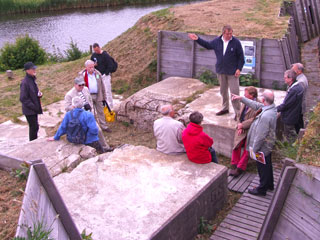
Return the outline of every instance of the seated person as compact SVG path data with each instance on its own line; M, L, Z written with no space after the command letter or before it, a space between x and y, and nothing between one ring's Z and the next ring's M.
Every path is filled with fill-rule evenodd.
M182 140L185 147L188 158L191 161L200 164L214 162L218 163L214 149L212 147L213 139L203 132L203 127L200 125L203 119L203 115L200 112L196 111L191 113L189 117L190 122L186 129L182 132Z
M173 119L175 113L173 109L172 105L165 105L160 107L160 112L162 113L163 117L155 121L153 127L154 131L154 135L157 141L157 150L166 154L175 154L185 152L184 146L181 138L182 132L185 128L183 124L177 120Z
M76 96L77 97L72 98L72 104L74 107L74 109L66 113L66 114L59 128L54 137L49 138L48 140L50 141L59 140L62 135L67 134L67 140L68 138L68 127L70 127L69 122L71 121L72 117L74 118L78 118L81 125L85 133L85 137L84 144L92 147L96 149L98 153L102 153L104 152L100 143L99 144L98 129L97 125L93 114L91 112L83 110L83 101L80 97Z

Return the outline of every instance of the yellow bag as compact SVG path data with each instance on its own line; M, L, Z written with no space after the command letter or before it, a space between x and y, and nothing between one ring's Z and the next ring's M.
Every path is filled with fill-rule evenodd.
M110 111L110 109L106 106L104 106L104 112L105 118L107 122L114 122L115 120L115 115L116 115L114 111Z

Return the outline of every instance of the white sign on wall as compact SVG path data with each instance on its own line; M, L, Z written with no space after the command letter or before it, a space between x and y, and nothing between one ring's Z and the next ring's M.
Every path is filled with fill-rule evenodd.
M256 58L256 47L254 42L252 41L240 41L243 49L245 61L245 63L243 68L241 74L245 74L250 72L253 73L255 72Z

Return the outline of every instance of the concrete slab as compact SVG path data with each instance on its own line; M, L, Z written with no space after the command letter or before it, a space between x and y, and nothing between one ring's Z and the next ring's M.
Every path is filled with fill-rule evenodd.
M140 146L126 146L111 153L103 154L83 162L70 173L64 173L54 178L55 183L67 206L79 230L85 229L93 234L93 239L115 239L119 240L126 239L135 239L139 240L150 239L193 239L197 233L197 228L201 217L208 219L213 217L221 208L227 198L227 171L226 167L212 163L200 165L188 161L185 154L174 156L166 155L155 150Z
M216 151L224 156L231 157L231 151L232 153L234 134L235 134L236 122L234 119L235 114L230 101L230 113L225 115L220 116L216 116L215 113L221 110L222 100L219 91L219 87L215 87L205 92L198 98L194 101L189 104L184 108L180 110L180 114L182 119L188 119L191 112L196 111L201 112L204 116L203 127L205 132L214 139L214 146ZM286 93L285 91L274 90L275 98L275 104L278 105L282 103ZM262 95L264 89L258 87L258 97ZM240 87L240 95L244 96L244 91L245 87Z
M137 127L147 130L151 130L153 125L153 121L160 117L159 107L164 104L182 105L181 106L182 108L185 105L185 99L191 96L198 91L203 91L206 89L206 85L198 80L190 78L175 77L171 77L145 88L134 94L122 102L118 114L118 118L120 121L124 121L132 123ZM180 104L180 102L184 102L183 104Z
M56 176L62 172L69 170L75 167L82 161L93 157L97 155L96 150L88 146L82 145L78 145L72 144L64 140L55 141L49 142L44 138L39 138L35 140L20 145L10 152L5 153L7 156L17 158L26 161L30 161L42 159L46 165L49 171L52 176Z

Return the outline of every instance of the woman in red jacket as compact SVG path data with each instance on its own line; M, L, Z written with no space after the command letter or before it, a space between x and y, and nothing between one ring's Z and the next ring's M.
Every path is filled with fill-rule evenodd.
M189 160L196 163L201 164L213 162L218 162L216 156L214 149L211 147L213 143L213 139L203 132L202 126L200 125L203 119L203 115L200 112L196 111L191 113L189 117L190 122L186 129L182 132L182 140L186 150L187 155Z

